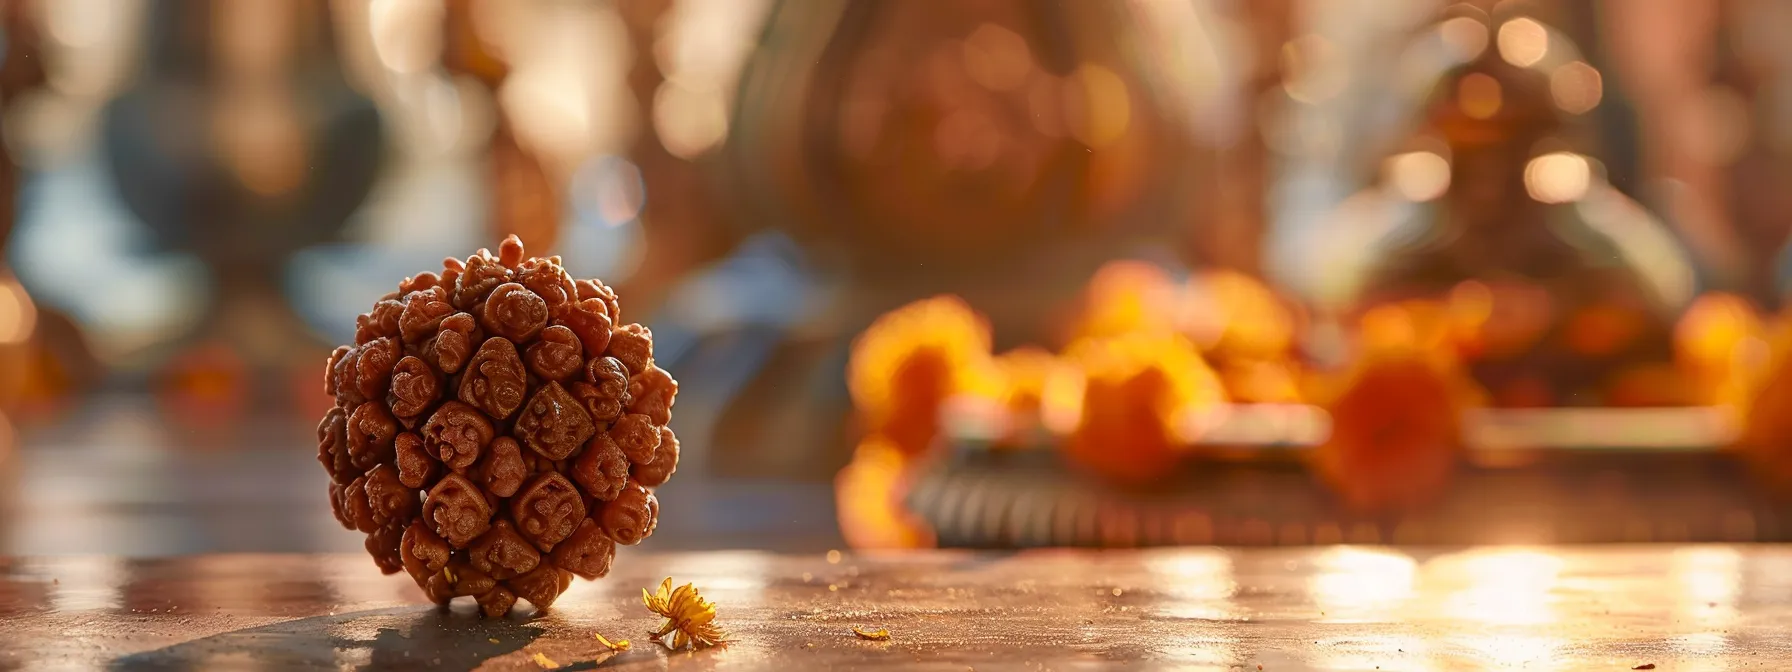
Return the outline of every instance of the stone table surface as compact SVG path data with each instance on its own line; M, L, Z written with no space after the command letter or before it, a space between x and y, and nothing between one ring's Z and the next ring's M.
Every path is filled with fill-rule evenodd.
M535 653L565 669L1149 669L1276 670L1630 670L1792 669L1792 546L1659 546L1599 547L1184 549L1155 551L776 555L756 552L624 553L608 579L578 583L545 614L521 607L506 619L481 620L469 602L439 611L404 576L381 576L361 555L212 555L154 559L85 556L0 558L0 669L541 669ZM699 652L668 652L645 637L657 622L640 604L640 590L667 576L692 582L715 603L732 642ZM632 640L632 649L615 655L598 645L592 634ZM851 627L888 628L890 641L861 641Z

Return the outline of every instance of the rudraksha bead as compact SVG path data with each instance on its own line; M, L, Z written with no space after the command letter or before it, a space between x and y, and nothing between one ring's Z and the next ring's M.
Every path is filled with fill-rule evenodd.
M652 360L652 332L639 324L624 324L615 292L597 280L574 280L554 257L530 258L514 236L497 249L445 261L441 273L424 272L406 279L357 321L355 343L335 349L327 361L325 391L337 400L317 427L318 458L330 478L330 506L339 523L366 535L365 546L382 572L409 574L429 599L444 604L458 597L472 597L486 616L503 616L519 598L546 609L576 576L593 579L607 575L618 545L634 545L653 533L659 504L652 491L675 472L680 446L668 425L678 383Z

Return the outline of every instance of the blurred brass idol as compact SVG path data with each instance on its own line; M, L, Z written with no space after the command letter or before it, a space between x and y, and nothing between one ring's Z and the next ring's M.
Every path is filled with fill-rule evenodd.
M1332 402L1334 433L1317 454L1319 471L1352 506L1374 509L1417 507L1443 493L1462 450L1481 461L1506 459L1518 451L1596 446L1616 448L1719 447L1733 439L1747 371L1730 363L1735 344L1755 329L1748 305L1714 295L1701 301L1676 334L1676 321L1694 300L1694 274L1687 256L1665 227L1603 180L1596 162L1570 149L1579 138L1561 113L1550 70L1563 64L1533 57L1545 52L1525 47L1525 39L1562 40L1532 19L1519 17L1500 25L1477 56L1438 79L1424 108L1415 139L1387 164L1391 187L1414 206L1409 220L1384 223L1343 319L1355 325L1358 361Z

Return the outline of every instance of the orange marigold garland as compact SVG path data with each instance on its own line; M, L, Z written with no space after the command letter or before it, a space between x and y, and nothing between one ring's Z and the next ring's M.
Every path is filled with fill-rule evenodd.
M1060 417L1073 413L1076 420L1065 441L1064 454L1073 465L1119 483L1140 484L1159 479L1179 462L1183 449L1197 438L1185 430L1189 416L1227 401L1219 380L1187 339L1178 335L1141 332L1117 338L1083 341L1067 351L1066 359L1073 364L1054 377L1044 395Z

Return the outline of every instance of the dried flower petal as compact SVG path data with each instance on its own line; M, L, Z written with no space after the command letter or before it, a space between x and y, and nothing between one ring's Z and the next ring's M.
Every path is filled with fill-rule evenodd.
M852 632L862 639L874 641L887 641L892 638L888 630L881 628L875 631L868 631L856 626L852 626Z
M631 645L629 640L623 639L613 642L604 637L601 633L594 633L595 639L603 646L614 652L620 652L629 650Z

